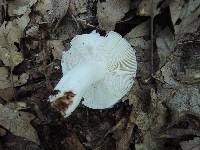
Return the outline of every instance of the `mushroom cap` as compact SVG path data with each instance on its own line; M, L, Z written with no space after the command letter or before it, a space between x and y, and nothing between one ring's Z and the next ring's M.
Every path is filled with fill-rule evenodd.
M93 61L94 63L99 62L106 64L107 73L104 78L94 83L89 87L84 91L86 91L83 95L84 100L82 103L89 108L98 109L110 108L116 103L130 90L132 86L134 81L134 77L136 76L137 64L136 60L135 51L131 46L122 36L115 32L111 31L104 37L99 35L96 31L91 32L93 33L87 34L78 35L72 39L71 44L71 48L67 51L63 53L62 61L61 62L63 75L67 74L72 68L81 63L88 61Z

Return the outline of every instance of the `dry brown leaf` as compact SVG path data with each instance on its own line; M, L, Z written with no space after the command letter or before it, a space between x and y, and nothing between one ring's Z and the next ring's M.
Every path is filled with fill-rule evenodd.
M4 63L7 66L13 67L17 65L23 61L23 57L21 53L16 51L17 50L17 46L16 48L15 44L20 42L20 40L23 36L23 33L25 28L28 24L30 20L29 16L30 10L28 10L24 15L19 18L12 20L14 21L4 22L0 28L0 58Z
M80 34L80 29L77 25L77 23L72 20L73 19L68 16L67 16L65 17L64 17L62 21L55 31L51 33L50 32L51 39L64 40L70 39L74 37L75 35Z
M12 87L11 81L10 77L11 78L9 73L6 67L0 67L0 89L5 89L11 87ZM29 77L29 75L25 73L24 73L19 76L14 75L13 78L14 85L15 87L18 86L22 85L26 83Z
M161 147L154 139L155 138L154 136L159 130L166 122L166 115L167 110L163 105L161 99L158 98L157 95L156 91L153 89L151 89L151 104L149 109L148 112L144 112L143 108L142 110L141 98L137 97L135 101L136 101L135 104L137 106L133 106L132 115L130 116L130 120L136 124L139 129L142 133L144 139L143 144L137 144L136 146L138 150L159 150L160 146ZM142 97L145 97L145 95L142 95ZM154 135L150 135L152 134L150 133L154 133Z
M0 47L0 60L2 60L5 66L16 66L22 62L23 61L23 57L22 53L18 52L14 50L13 49L10 53L6 48L1 48L1 45Z
M123 130L122 131L120 140L116 142L116 149L119 150L128 150L129 148L130 143L132 136L133 130L135 126L135 119L134 115L136 115L133 113L136 113L132 110L131 114L130 112L129 120L127 124L125 129Z
M6 22L5 20L4 22L0 28L0 37L1 35L0 42L0 46L4 48L5 47L14 47L14 42L15 42L19 43L21 36L22 38L23 32L25 28L28 24L30 20L29 15L29 14L31 11L29 8L22 16L11 21Z
M14 0L10 1L7 1L8 5L8 12L9 16L14 16L18 15L17 16L25 14L28 10L30 10L33 5L38 1L36 0Z
M180 143L182 150L200 150L200 138L199 137L195 137L193 140L185 141L180 142Z
M65 138L64 142L63 140L64 146L67 150L85 150L84 146L82 145L79 139L76 134L73 134L69 137Z
M120 138L120 134L118 134L122 132L121 131L125 126L127 122L127 119L125 118L123 118L117 122L116 125L115 125L104 135L106 136L110 134L110 133L114 133L114 135L113 135L115 139L119 139Z
M172 138L176 139L174 138L180 138L180 137L189 135L200 136L200 134L199 130L195 130L191 128L191 129L174 128L170 128L172 129L167 129L169 130L165 131L161 134L160 134L158 138L169 138L174 139Z
M87 12L87 0L71 0L70 3L69 9L70 13L71 14L76 17L76 16Z
M67 13L70 1L71 0L38 0L38 2L36 6L36 11L37 11L44 17L44 21L45 21L51 25L52 24L56 21L56 24L59 24L61 20L66 14Z
M4 129L0 127L0 136L2 136L6 135L7 131ZM0 147L0 149L1 149L1 148Z
M13 96L13 88L12 87L8 87L10 88L0 89L0 96L3 100L8 101L12 100ZM0 83L1 85L1 80Z
M48 41L49 45L49 47L52 51L52 53L54 57L54 59L57 59L61 60L63 51L65 47L64 48L63 41L61 40L50 40L52 41Z
M171 62L167 62L161 69L156 72L155 78L163 83L166 83L170 86L178 86L179 84L174 78L174 70L173 72L174 67L172 67L177 65L173 65L176 63Z
M145 36L146 37L148 37L150 32L150 21L145 21L147 22L144 22L137 26L133 29L127 34L126 35L125 37L129 42L132 46L139 48L145 49L149 49L150 45L150 40L146 40Z
M170 10L172 21L174 26L175 32L177 35L187 33L191 33L196 32L200 25L200 18L199 20L200 10L200 2L199 0L187 1L181 0L177 0L175 1L170 1Z
M23 137L29 140L30 141L34 142L38 144L40 143L38 137L38 136L35 130L31 125L30 122L34 117L32 114L25 112L21 112L11 108L8 108L10 107L6 105L6 106L0 104L0 125L7 129L8 130L12 133L17 136Z
M128 150L129 148L131 137L134 127L134 124L132 124L132 125L127 127L125 131L121 134L121 139L117 142L116 146L116 150Z
M97 6L97 16L99 24L99 27L107 31L114 30L115 28L116 23L122 19L129 10L130 6L130 0L107 0L102 2L98 1Z
M175 45L175 42L174 35L173 35L171 30L167 27L159 33L156 39L156 42L158 53L160 60L159 66L161 67L162 66L166 63L166 61L170 54L174 49Z
M151 16L152 12L152 8L153 10L153 15L155 16L160 13L160 7L157 7L158 5L162 0L152 0L154 1L148 0L142 0L138 7L137 14L140 16ZM153 3L153 8L152 5L152 1Z
M178 88L174 94L173 93L173 97L169 98L167 105L171 110L181 113L187 112L191 113L195 113L200 115L200 98L199 88L196 86L185 86L185 85L183 86Z
M26 31L26 36L29 37L34 37L32 38L37 37L39 37L39 25L35 25L33 26L32 26L28 29Z

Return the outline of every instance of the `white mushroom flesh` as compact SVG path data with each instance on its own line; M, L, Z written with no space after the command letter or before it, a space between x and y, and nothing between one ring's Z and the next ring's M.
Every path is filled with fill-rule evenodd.
M62 62L62 68L63 76L55 88L59 93L49 98L50 102L52 102L53 106L63 113L65 117L69 116L75 109L79 104L82 98L84 98L83 104L88 107L95 109L102 109L112 107L116 103L129 91L133 84L136 74L137 64L135 55L135 51L128 42L117 33L112 31L108 33L106 37L101 36L94 31L89 34L77 35L71 42L71 47L68 51L63 53ZM62 107L63 103L59 103L59 101L64 101L64 108L60 109L57 107ZM69 97L69 96L65 94L71 92L73 96Z

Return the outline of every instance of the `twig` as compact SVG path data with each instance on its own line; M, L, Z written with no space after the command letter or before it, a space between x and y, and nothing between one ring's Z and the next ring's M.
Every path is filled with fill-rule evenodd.
M154 0L151 0L151 18L150 27L151 43L151 76L154 77L154 36L153 31L154 15ZM152 147L151 146L151 135L152 137L151 128L151 120L150 122L151 118L151 113L148 113L148 117L149 131L148 129L150 136L148 139L148 146Z

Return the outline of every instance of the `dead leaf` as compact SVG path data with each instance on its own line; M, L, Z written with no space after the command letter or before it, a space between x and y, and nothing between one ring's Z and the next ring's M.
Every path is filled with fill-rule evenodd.
M87 0L71 0L70 3L69 9L70 13L71 14L75 17L79 15L87 12Z
M30 20L28 14L29 16L30 11L27 11L24 15L19 18L12 20L14 21L4 22L0 28L0 58L4 63L6 66L10 66L12 68L17 65L23 61L23 57L21 53L16 51L17 50L17 46L16 48L15 44L20 42L20 40L23 36L23 33L25 28L28 24Z
M0 136L2 136L6 135L7 131L4 129L0 127Z
M28 16L30 12L30 10L28 10L24 15L18 18L13 20L14 21L9 21L7 22L5 21L0 28L0 37L1 35L0 43L1 47L6 48L11 47L11 48L15 47L14 42L15 42L19 43L20 39L23 35L23 32L25 28L28 24L30 20L29 16Z
M72 20L72 18L68 16L64 17L62 21L59 25L54 32L50 33L51 39L64 40L68 40L74 37L75 35L80 34L80 30L81 31L79 27L78 27L76 22Z
M176 63L171 62L167 62L161 69L156 72L155 78L163 83L166 83L170 86L178 86L179 84L174 78L174 71L175 69L173 68L177 66L175 65Z
M82 145L79 139L76 134L73 134L69 137L65 138L64 142L63 140L64 146L65 148L69 150L75 150L73 149L80 150L85 150L84 146Z
M129 120L127 124L125 129L123 130L122 131L120 140L116 142L116 149L119 150L128 150L130 146L129 147L131 139L132 138L133 130L135 126L135 124L134 111L132 110L131 114L130 112Z
M156 42L158 53L160 60L159 66L161 67L162 66L166 63L167 58L169 57L171 52L173 51L175 46L175 42L174 35L173 35L171 30L167 27L159 33L156 39Z
M6 67L0 67L0 89L5 89L11 87L12 87L11 81L10 77L11 78L9 73ZM26 83L29 77L29 75L25 73L24 73L19 76L14 75L13 78L14 85L15 87L18 86L22 85Z
M164 146L160 143L162 142L157 141L155 136L154 133L156 131L148 131L144 136L144 140L142 144L139 146L142 146L138 148L141 148L137 150L163 150L164 148Z
M87 29L89 27L94 27L97 25L94 25L94 18L96 18L96 17L93 11L93 7L96 7L95 3L93 1L83 0L72 0L70 1L69 12L69 16L73 19L71 20L75 21L78 28L82 28Z
M156 138L173 138L171 139L179 138L183 136L191 135L200 136L200 132L198 130L190 129L175 128L170 128L172 129L167 129L169 130L165 131Z
M200 10L200 2L199 0L187 1L181 0L178 0L174 1L170 1L169 7L170 5L170 10L171 16L175 31L176 34L178 35L186 33L191 33L196 32L200 25L200 18L199 20Z
M64 48L63 41L61 40L50 40L49 42L48 40L49 46L50 48L54 57L54 59L58 59L61 60L63 51L65 47Z
M32 26L28 29L26 31L26 36L29 37L34 37L32 38L37 37L39 37L39 25L35 25L33 26Z
M2 0L0 0L0 7L1 5L0 10L0 15L1 13L0 18L0 26L1 26L4 20L3 15L2 15L4 11L3 7L4 3L4 1Z
M34 142L38 144L40 143L39 141L38 136L34 128L31 126L30 121L35 117L31 114L26 112L22 112L9 108L10 107L6 105L6 106L0 104L0 125L7 129L8 130L12 133L17 136L23 137L29 140L30 141Z
M110 134L111 133L115 133L114 137L117 139L118 138L120 138L119 134L116 134L120 132L120 130L121 130L125 127L127 120L126 118L123 118L117 122L116 125L115 125L104 135L106 136Z
M5 48L2 48L0 45L0 60L2 60L5 66L16 66L22 62L23 61L23 57L22 53L18 52L14 50L10 51Z
M66 14L67 13L70 1L68 0L39 0L36 6L36 11L37 11L44 17L44 21L45 21L51 25L55 22L57 23L55 24L59 24L61 20Z
M147 22L144 22L140 24L133 29L127 34L126 34L125 38L128 40L131 45L137 48L148 49L150 48L150 40L145 40L148 39L144 37L148 37L150 32L150 21L145 21Z
M188 86L184 85L184 86L179 87L173 95L173 97L170 97L168 103L167 102L168 107L174 111L181 113L186 112L194 113L199 114L200 114L200 101L199 96L200 98L199 88L195 86Z
M175 79L181 83L186 84L193 84L197 83L197 85L200 81L200 52L199 50L200 44L194 43L190 44L181 44L181 47L179 44L178 46L181 52L181 58L179 63L180 65L180 69L178 70L177 71L175 78Z
M16 136L9 133L6 137L4 137L5 142L3 146L3 148L7 150L7 149L12 150L44 150L42 147L37 144L22 137Z
M102 1L98 1L97 6L97 16L100 28L107 31L114 30L115 28L116 23L122 19L129 10L130 6L130 1L128 0L108 0L101 2Z
M3 100L8 101L12 100L13 96L13 88L11 87L7 87L9 88L1 89L0 90L0 96ZM1 85L1 80L0 83Z
M155 16L160 13L160 7L157 7L158 5L162 0L152 0L154 1L148 0L142 0L139 5L138 7L137 14L140 16L151 16L152 12L152 8L153 10L153 16ZM153 8L152 5L152 1L153 3Z
M185 141L180 142L180 147L181 145L182 150L199 150L200 148L200 138L199 137L195 137L193 140Z
M7 1L8 5L8 12L9 16L17 16L24 15L27 11L31 9L31 7L38 1L36 0L14 0L10 1Z
M141 106L142 101L140 97L137 97L136 100L135 105L137 106L133 106L132 115L131 113L130 120L136 124L138 128L141 132L143 136L144 140L142 144L137 144L136 146L138 150L159 150L159 148L162 149L161 146L154 138L156 138L156 134L160 129L162 126L166 124L166 114L167 110L163 105L161 99L158 98L157 95L156 91L153 89L152 88L150 92L151 96L151 104L149 109L144 111ZM137 92L139 92L139 90L136 90L137 94L143 97L145 97L145 95Z

